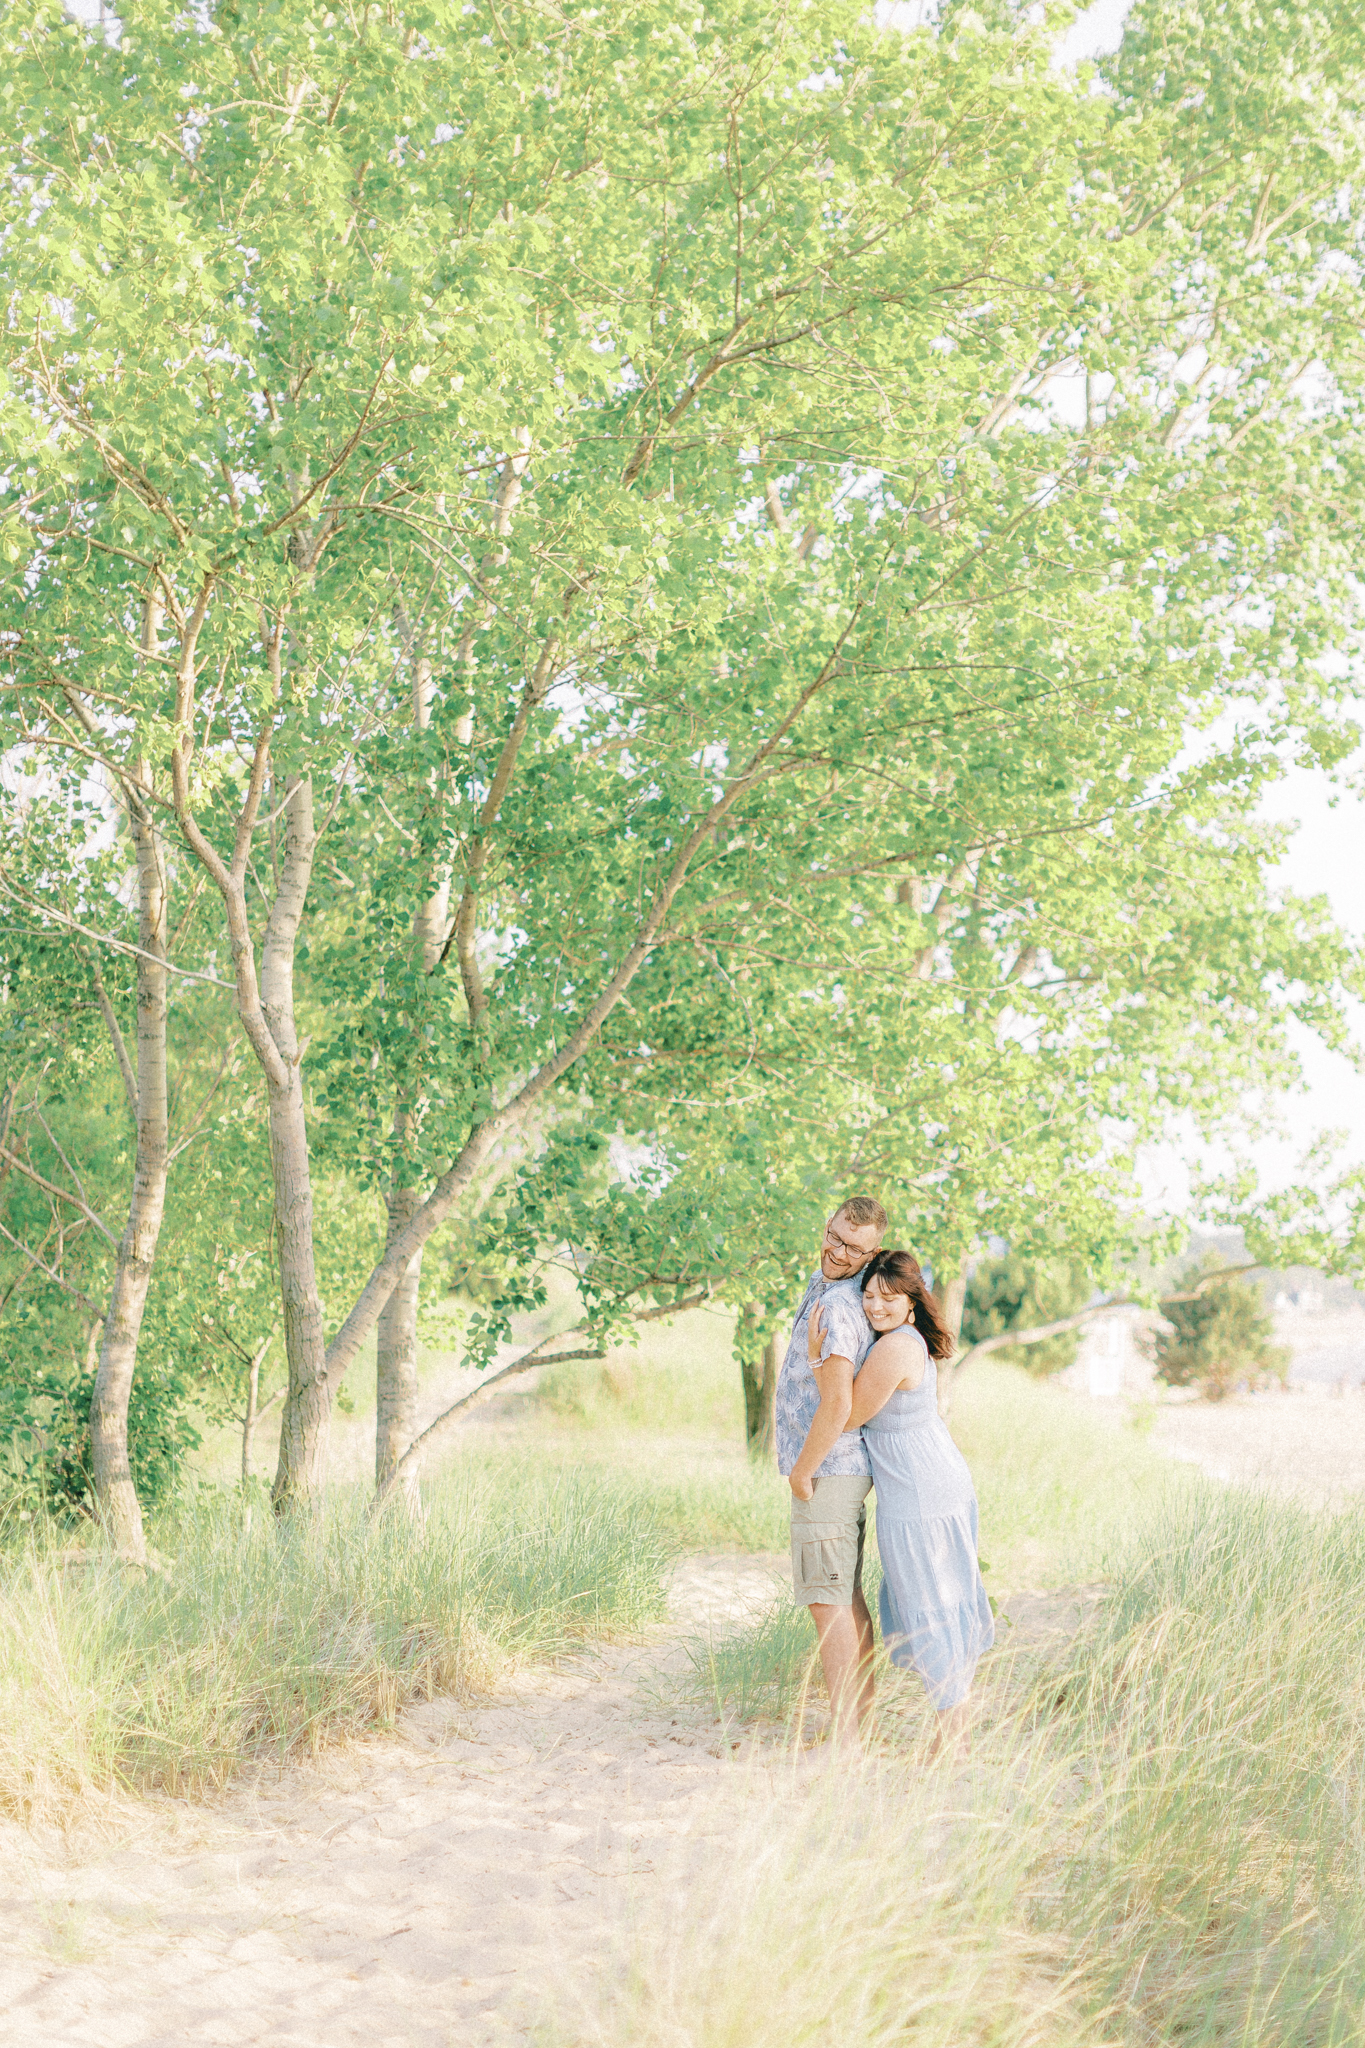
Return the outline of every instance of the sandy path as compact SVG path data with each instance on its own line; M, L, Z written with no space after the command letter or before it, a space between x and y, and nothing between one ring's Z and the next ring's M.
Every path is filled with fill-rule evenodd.
M685 1890L691 1856L740 1825L753 1804L788 1797L807 1773L778 1741L749 1734L741 1746L704 1710L679 1706L670 1677L685 1668L685 1636L709 1625L723 1631L766 1607L785 1577L781 1558L690 1556L676 1568L668 1623L643 1644L612 1647L521 1675L496 1698L470 1708L445 1699L407 1711L394 1734L364 1740L273 1776L206 1809L171 1801L122 1806L102 1841L47 1845L13 1826L0 1834L0 2040L17 2048L500 2048L528 2041L556 2001L577 2012L600 1972L620 1966L633 1912L673 1909L658 1887ZM1016 1644L1075 1627L1085 1599L1023 1595L1013 1602ZM910 1733L927 1717L919 1689L907 1680L903 1698L886 1703Z
M680 1636L710 1620L725 1626L769 1602L778 1560L688 1558L674 1577L671 1627L647 1644L614 1648L523 1675L497 1699L469 1710L445 1699L404 1714L397 1734L360 1743L200 1811L151 1807L119 1818L119 1839L68 1860L9 1830L0 1898L0 2036L14 2048L198 2048L198 2044L266 2044L271 2048L462 2048L524 2039L557 1984L581 1986L616 1957L632 1904L653 1881L660 1857L676 1871L678 1843L714 1830L722 1783L730 1811L792 1768L777 1749L750 1755L743 1773L715 1721L668 1701L667 1672L681 1666Z

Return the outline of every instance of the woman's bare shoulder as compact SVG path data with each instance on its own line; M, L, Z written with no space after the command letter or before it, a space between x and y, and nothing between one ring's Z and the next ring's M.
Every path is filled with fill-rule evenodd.
M913 1325L906 1325L880 1336L874 1349L889 1357L901 1354L916 1355L928 1349L921 1334Z
M921 1333L910 1324L882 1335L869 1354L868 1362L875 1358L882 1367L898 1363L905 1372L921 1368L923 1360L927 1357L927 1348Z

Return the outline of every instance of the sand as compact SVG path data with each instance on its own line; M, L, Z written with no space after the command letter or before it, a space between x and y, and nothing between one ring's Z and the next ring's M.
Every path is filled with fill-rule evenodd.
M1301 1385L1284 1392L1242 1397L1218 1404L1191 1402L1158 1406L1152 1440L1173 1458L1193 1464L1218 1481L1254 1487L1319 1508L1340 1508L1365 1493L1365 1394L1353 1388L1341 1394L1324 1385Z
M737 1744L705 1711L676 1704L682 1636L708 1624L731 1626L772 1599L781 1560L690 1557L674 1576L670 1625L643 1644L609 1648L520 1676L494 1699L470 1709L446 1699L405 1712L395 1734L334 1750L316 1764L289 1769L202 1810L155 1805L112 1812L103 1846L87 1838L70 1853L9 1830L0 1893L0 2037L14 2048L187 2048L187 2044L269 2044L271 2048L469 2048L524 2039L557 1995L585 1996L595 1971L617 1965L632 1910L666 1861L676 1883L677 1847L792 1777L793 1762L777 1745Z

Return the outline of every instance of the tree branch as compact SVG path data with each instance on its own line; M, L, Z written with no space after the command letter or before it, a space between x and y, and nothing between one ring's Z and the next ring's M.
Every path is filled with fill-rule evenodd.
M123 1083L128 1106L135 1125L139 1114L137 1083L124 1038L101 974L96 953L88 953L98 1005L110 1035L116 1060Z
M521 1125L544 1094L575 1065L627 991L655 945L698 849L746 793L764 778L788 735L813 701L841 669L845 647L862 614L865 600L858 600L817 675L799 693L775 727L687 836L627 954L558 1053L545 1061L516 1094L472 1131L463 1148L404 1230L388 1246L328 1349L325 1369L329 1384L338 1384L411 1258L426 1242L474 1178L498 1138Z
M117 1248L117 1239L95 1212L79 1197L54 1185L7 1148L0 1148L0 1158L52 1197L72 1207L97 1229L111 1247Z
M1122 1309L1141 1308L1145 1305L1128 1297L1091 1306L1074 1315L1022 1330L1007 1330L978 1341L967 1349L954 1364L955 1377L973 1358L1016 1345L1027 1346L1080 1327L1102 1316ZM1257 1262L1217 1269L1201 1277L1191 1289L1158 1297L1158 1308L1196 1300L1211 1286L1262 1270Z
M553 655L558 642L558 628L552 628L544 643L532 675L525 688L504 745L484 804L481 810L466 863L466 875L455 922L435 965L442 964L454 942L471 1025L476 1027L488 1003L475 951L478 882L488 857L491 831L501 810L532 715L546 695L553 677Z
M548 1335L450 1406L416 1437L398 1462L385 1493L398 1484L403 1474L419 1461L427 1446L456 1417L492 1397L504 1382L530 1370L566 1362L600 1360L607 1355L603 1348L584 1348L557 1352L549 1356L542 1356L548 1345L583 1333L583 1325L572 1330ZM705 1287L679 1301L636 1311L631 1318L636 1323L658 1320L700 1305L711 1296L713 1289L709 1282Z
M29 1261L30 1269L38 1269L97 1318L102 1319L104 1312L93 1303L83 1291L50 1266L26 1243L13 1234L1 1221L0 1234Z

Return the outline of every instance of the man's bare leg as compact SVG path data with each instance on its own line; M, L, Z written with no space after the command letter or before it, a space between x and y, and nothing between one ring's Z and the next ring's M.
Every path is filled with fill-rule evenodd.
M942 1755L948 1755L957 1761L968 1761L971 1754L970 1728L971 1722L971 1703L969 1699L959 1705L938 1711L936 1729L928 1760L933 1761Z
M859 1653L858 1719L860 1728L865 1727L874 1705L875 1689L874 1669L875 1641L872 1619L861 1588L855 1594L852 1610L858 1635Z
M809 1608L817 1633L824 1677L830 1701L834 1739L843 1747L856 1747L861 1727L872 1707L874 1692L873 1658L874 1643L871 1619L862 1591L857 1592L852 1607L812 1603Z

